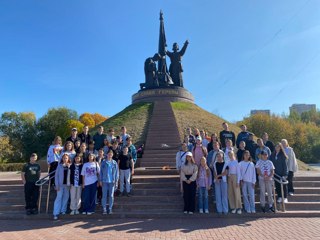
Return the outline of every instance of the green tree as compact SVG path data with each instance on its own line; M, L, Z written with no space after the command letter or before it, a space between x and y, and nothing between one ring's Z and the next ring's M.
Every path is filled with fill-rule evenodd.
M14 153L12 145L10 145L10 140L8 136L1 136L0 139L0 162L5 162L9 160L14 158Z
M19 161L27 158L30 153L37 150L37 138L36 119L35 114L31 112L24 112L20 113L12 112L6 112L1 115L0 124L0 135L9 137L9 144L13 147L14 153L11 160L14 161Z
M39 143L41 150L40 155L45 155L49 145L50 145L56 136L58 136L60 129L65 128L68 123L68 120L76 120L78 119L78 115L76 111L63 107L59 107L61 108L53 108L49 109L47 113L42 117L38 121L37 125L39 132Z

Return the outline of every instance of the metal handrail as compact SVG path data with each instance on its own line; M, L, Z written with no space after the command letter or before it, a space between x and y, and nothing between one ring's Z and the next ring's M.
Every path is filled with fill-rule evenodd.
M56 170L54 171L53 171L42 178L39 179L35 184L36 186L40 186L40 190L38 202L38 211L40 214L41 204L42 195L43 185L47 183L48 183L47 199L46 204L46 213L48 213L49 203L50 197L51 179L54 178Z
M279 175L275 173L274 174L274 181L278 182L280 184L281 188L281 195L283 199L282 202L282 209L284 213L286 211L285 207L284 198L284 194L283 185L287 185L289 183L288 181L283 179L284 178ZM274 193L274 197L275 199L275 195ZM276 203L275 201L275 205L276 207Z

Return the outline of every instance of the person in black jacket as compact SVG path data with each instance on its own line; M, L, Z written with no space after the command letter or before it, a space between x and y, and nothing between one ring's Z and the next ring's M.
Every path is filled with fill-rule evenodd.
M233 131L229 130L229 127L227 123L225 121L222 125L222 126L224 129L224 130L220 132L220 137L222 148L226 148L226 140L229 139L232 141L233 146L235 146L236 138L235 140L235 135Z
M81 141L82 140L78 137L78 133L77 128L72 128L71 132L71 136L66 139L66 142L69 141L73 143L75 145L76 140L77 141Z
M276 178L279 180L286 180L287 175L288 177L288 173L287 160L288 158L283 148L281 143L277 143L275 147L275 151L271 154L270 160L272 161L275 168L275 173L274 178ZM281 184L276 181L275 180L275 185L278 198L277 202L280 203L283 201L286 203L288 202L287 197L287 185L283 185L284 196L282 196L281 191Z
M270 150L272 154L275 150L274 143L271 141L269 139L268 133L264 132L262 136L263 141L265 146L267 146Z
M89 133L89 128L88 126L84 126L83 128L83 132L77 136L80 138L81 142L82 143L86 143L86 144L88 148L89 143L92 139L90 134Z
M246 145L245 149L249 151L252 159L253 163L256 164L255 157L256 150L258 147L257 143L253 140L254 134L252 133L250 133L247 142L246 140Z
M81 173L83 160L82 162L82 154L77 154L74 159L74 163L70 166L70 186L71 184L70 193L70 207L71 211L70 215L79 214L79 209L81 205L81 201L82 183L82 178Z

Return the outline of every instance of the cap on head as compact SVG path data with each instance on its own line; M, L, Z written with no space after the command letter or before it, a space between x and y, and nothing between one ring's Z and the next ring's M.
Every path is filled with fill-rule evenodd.
M268 155L268 153L264 150L262 150L260 154L263 155Z
M72 128L72 131L77 131L77 128Z
M186 155L187 156L191 156L192 157L193 156L191 152L187 152Z

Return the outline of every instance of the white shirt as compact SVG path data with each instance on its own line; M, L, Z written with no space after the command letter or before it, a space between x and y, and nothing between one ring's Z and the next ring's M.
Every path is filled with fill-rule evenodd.
M186 158L186 153L188 152L180 151L178 153L177 151L176 158L176 167L179 171L180 170L182 165L185 164Z
M100 173L100 167L98 163L94 162L88 162L84 164L81 173L81 175L85 177L84 186L90 185L98 181L98 173Z
M239 163L240 173L240 180L247 182L254 183L256 183L256 174L255 167L253 163L249 161L248 162L244 161L242 161Z
M231 160L227 163L228 169L229 167L228 171L228 175L232 174L233 175L237 175L237 183L241 182L240 181L240 170L239 165L237 160Z

